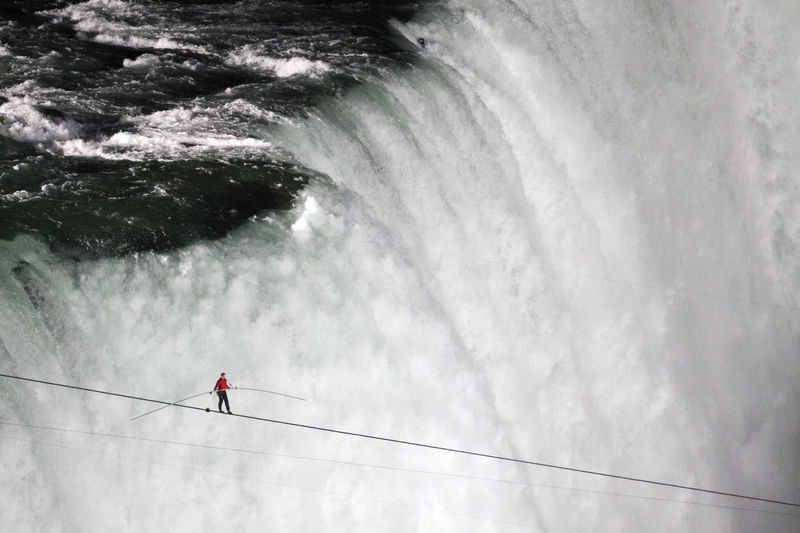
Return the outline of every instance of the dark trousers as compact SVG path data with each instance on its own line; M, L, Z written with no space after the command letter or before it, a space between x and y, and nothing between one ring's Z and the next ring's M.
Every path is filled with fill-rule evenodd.
M217 392L219 399L218 409L222 412L222 406L224 400L225 406L227 411L230 412L230 408L226 391L222 390Z

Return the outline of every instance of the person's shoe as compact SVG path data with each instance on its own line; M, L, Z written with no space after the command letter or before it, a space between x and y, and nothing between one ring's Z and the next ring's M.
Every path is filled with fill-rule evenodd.
M222 413L223 413L222 409L219 409L219 412Z
M227 414L234 414L229 410L228 409Z

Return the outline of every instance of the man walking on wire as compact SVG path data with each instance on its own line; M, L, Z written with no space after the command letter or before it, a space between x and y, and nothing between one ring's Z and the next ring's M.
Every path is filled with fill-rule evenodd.
M219 400L218 408L220 413L223 413L222 408L223 400L228 414L233 414L230 409L227 394L227 390L232 388L228 382L226 378L226 374L223 372L220 377L216 383L212 392L216 391L218 395Z

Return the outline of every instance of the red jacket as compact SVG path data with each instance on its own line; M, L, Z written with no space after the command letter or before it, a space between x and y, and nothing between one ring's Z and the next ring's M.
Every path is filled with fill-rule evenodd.
M224 378L219 378L213 390L216 391L222 391L226 390L231 389L231 388L226 379Z

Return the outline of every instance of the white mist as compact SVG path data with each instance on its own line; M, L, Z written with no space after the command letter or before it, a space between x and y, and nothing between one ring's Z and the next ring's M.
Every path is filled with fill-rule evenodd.
M308 187L290 215L254 221L227 238L167 254L77 264L57 261L42 247L24 238L2 246L2 372L175 401L210 387L223 370L233 383L307 397L307 403L257 394L231 393L234 412L774 499L798 501L798 323L796 305L798 123L792 100L798 89L792 34L798 14L791 3L633 6L626 2L529 4L455 2L399 29L413 42L425 38L424 58L416 68L363 86L269 136L304 164L331 177ZM692 503L779 511L783 508L176 409L128 422L150 406L102 396L1 381L7 422L272 453L268 455L3 425L1 524L16 528L53 531L236 530L325 531L512 531L533 528L562 531L797 531L797 518ZM40 289L38 310L20 280ZM341 463L379 464L396 470Z

